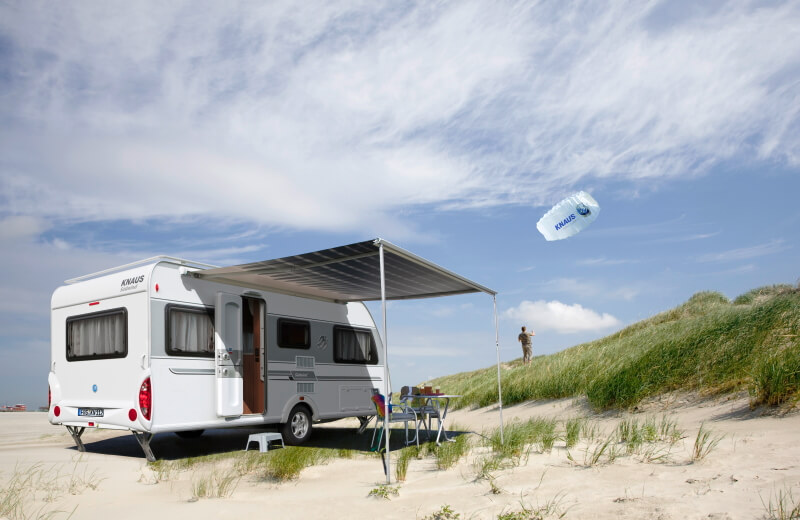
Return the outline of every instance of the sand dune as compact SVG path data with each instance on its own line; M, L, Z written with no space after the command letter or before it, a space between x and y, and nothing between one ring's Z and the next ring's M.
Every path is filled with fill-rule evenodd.
M563 515L567 518L749 519L769 517L770 504L793 507L800 499L800 413L781 415L750 410L745 396L712 399L662 398L630 414L592 414L581 401L568 400L528 403L506 408L503 415L508 424L536 417L566 418L586 415L599 432L594 441L586 439L568 451L560 439L548 453L534 449L521 465L492 472L493 482L477 478L477 462L487 455L487 448L479 446L480 436L468 433L475 445L468 457L449 470L437 470L433 457L410 461L406 482L396 484L399 494L388 500L367 496L385 481L380 459L366 452L371 435L356 436L354 422L344 421L317 426L312 445L358 449L364 454L305 469L298 479L281 483L264 481L251 474L244 475L227 498L194 498L198 480L223 471L226 461L202 464L161 475L148 466L131 434L109 431L87 431L84 437L89 453L78 453L64 428L48 425L45 413L0 413L0 480L6 493L14 475L30 477L24 493L24 511L31 516L62 510L54 518L96 519L165 518L174 515L192 515L192 519L257 518L426 518L447 504L463 518L488 519L524 508ZM650 457L644 452L626 455L623 449L614 461L601 457L597 464L591 464L592 454L621 420L632 417L642 421L648 416L667 417L682 429L685 437L670 447L653 445ZM170 462L198 455L242 449L250 430L209 432L197 440L182 440L171 434L155 437L153 444L156 454ZM496 408L452 412L449 423L464 432L485 432L499 424ZM691 461L695 438L700 425L722 439L703 460Z

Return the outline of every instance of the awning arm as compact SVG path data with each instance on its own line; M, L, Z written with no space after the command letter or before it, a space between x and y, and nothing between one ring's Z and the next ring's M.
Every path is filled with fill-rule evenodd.
M379 250L381 294L383 323L384 367L385 398L384 401L384 437L385 445L386 463L385 465L387 484L391 484L391 462L390 439L389 421L391 393L391 385L389 377L387 322L385 280L384 249L383 243L378 243Z
M495 323L496 339L497 367L498 400L500 419L500 429L501 445L504 445L504 432L503 409L501 379L500 358L499 335L499 330L496 295L493 295L494 319Z

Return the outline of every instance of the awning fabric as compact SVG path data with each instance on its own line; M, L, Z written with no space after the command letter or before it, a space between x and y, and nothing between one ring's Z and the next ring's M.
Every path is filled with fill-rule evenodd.
M413 299L482 292L495 296L496 292L452 272L381 239L376 239L288 257L233 266L195 271L193 276L219 282L323 300L344 302L381 300L381 284L379 251L382 244L384 251L386 300Z

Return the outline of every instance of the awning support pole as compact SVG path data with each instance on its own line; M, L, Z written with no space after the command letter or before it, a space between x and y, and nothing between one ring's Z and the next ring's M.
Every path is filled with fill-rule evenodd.
M388 369L389 365L388 360L388 346L387 323L385 280L384 251L383 243L379 243L379 249L380 271L381 297L383 321L383 341L384 351L383 355L384 367L385 398L384 403L384 430L385 434L384 439L385 443L386 461L385 468L387 485L391 483L391 458L390 454L389 403L392 395Z
M500 420L500 429L501 445L504 445L504 434L503 409L501 379L500 358L499 335L499 329L496 298L496 295L493 295L494 318L495 324L496 342L497 364L498 399Z

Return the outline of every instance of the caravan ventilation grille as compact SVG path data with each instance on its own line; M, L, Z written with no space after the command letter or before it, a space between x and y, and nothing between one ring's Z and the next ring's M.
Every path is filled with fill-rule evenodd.
M314 383L304 382L298 382L297 385L297 393L302 393L307 394L314 393L314 388L315 384Z
M296 356L296 368L301 369L315 369L315 358L312 356Z

